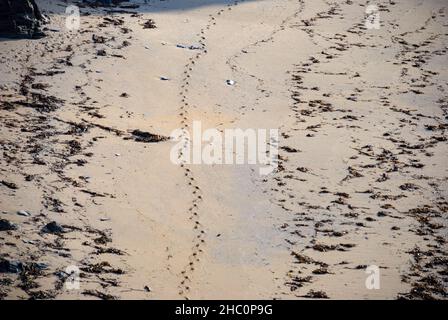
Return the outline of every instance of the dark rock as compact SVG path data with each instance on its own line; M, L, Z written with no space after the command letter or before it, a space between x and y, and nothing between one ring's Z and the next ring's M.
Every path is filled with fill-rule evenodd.
M45 270L49 268L49 265L45 263L41 263L37 262L38 263L31 262L33 263L26 264L26 268L29 270L36 270L34 271L39 272Z
M163 136L146 132L137 129L132 131L132 135L134 136L134 140L138 142L142 142L151 143L159 142L168 140L168 138Z
M17 185L15 183L6 181L5 180L1 180L3 181L0 181L0 183L9 188L14 190L18 189Z
M35 275L39 274L44 270L48 269L50 267L45 263L36 263L38 262L25 263L18 261L16 261L8 260L4 258L0 258L0 273L17 273L26 272L31 275L31 274Z
M17 225L16 225L5 219L0 219L0 231L1 231L17 230L18 229Z
M0 36L4 37L27 38L40 38L46 35L41 30L42 25L46 19L41 13L37 5L34 0L0 0Z
M21 262L17 261L10 261L6 259L2 258L0 258L0 273L20 273L23 269L23 265Z
M55 234L64 233L65 231L63 227L61 225L54 221L53 221L49 223L42 228L42 232L46 233L50 233Z

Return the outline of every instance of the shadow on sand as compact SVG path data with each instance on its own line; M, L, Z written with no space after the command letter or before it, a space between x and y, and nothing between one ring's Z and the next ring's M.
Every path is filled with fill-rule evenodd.
M152 12L175 11L193 10L201 7L210 6L222 6L231 5L237 2L244 2L265 1L263 0L192 0L146 0L148 1L140 0L130 0L110 7L98 7L98 9L106 10L125 10L135 12ZM82 1L59 0L58 2L60 7L67 5L82 5ZM45 6L48 1L44 0L35 0L45 10ZM140 6L137 8L126 8L134 5Z
M71 5L79 6L81 14L97 15L118 14L149 13L159 13L169 11L183 11L194 10L202 7L213 6L226 6L234 4L236 2L243 3L259 1L260 2L265 0L146 0L134 0L124 1L118 4L114 4L110 6L102 6L98 0L96 5L94 1L84 1L80 0L76 1L66 0L35 0L41 11L45 14L54 14L65 15L67 7ZM0 42L7 41L12 41L20 39L33 39L30 37L13 34L0 34Z

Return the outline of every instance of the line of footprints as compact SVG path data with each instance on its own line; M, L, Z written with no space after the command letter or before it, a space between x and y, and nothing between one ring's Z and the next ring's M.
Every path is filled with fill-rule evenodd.
M195 270L195 265L200 261L200 257L203 252L203 248L205 244L205 237L206 231L200 220L199 205L203 199L201 190L196 181L191 170L186 165L184 160L182 160L183 154L182 149L179 153L179 158L188 184L192 191L193 199L191 205L188 209L189 220L191 220L193 224L194 237L192 251L188 259L188 264L181 272L181 281L179 287L179 293L183 298L188 299L188 294L191 288L191 279L192 275ZM188 100L188 96L191 74L195 65L203 54L207 54L206 45L206 31L216 24L216 16L222 15L226 10L221 8L215 15L211 15L206 26L196 35L201 39L197 42L201 45L201 51L189 59L189 62L185 65L184 76L182 80L181 91L180 90L181 105L179 109L179 115L181 119L181 129L188 132L190 121L188 111L190 107ZM243 0L227 5L229 10ZM190 142L185 135L184 146L186 147Z

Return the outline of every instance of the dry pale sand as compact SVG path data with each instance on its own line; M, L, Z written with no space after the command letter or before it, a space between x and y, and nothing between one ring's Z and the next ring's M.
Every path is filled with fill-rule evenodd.
M280 0L238 1L214 0L183 0L151 1L146 5L113 13L100 8L81 8L81 27L77 32L65 29L65 1L42 0L38 3L51 18L47 37L39 40L0 40L0 142L0 218L17 225L17 230L0 230L0 297L8 299L37 298L78 299L100 298L139 299L294 299L299 298L366 299L443 299L447 297L447 200L448 34L447 3L443 0L418 0L378 1L381 29L365 28L367 1ZM255 165L174 165L169 157L174 141L138 142L132 132L136 129L163 136L195 120L202 121L203 128L276 128L280 129L280 169L272 175L260 176ZM65 268L71 264L80 268L80 290L67 290ZM366 289L366 267L372 265L380 267L380 289ZM42 233L42 227L54 220L66 231L60 234ZM153 19L158 28L142 28L147 19ZM16 272L5 272L16 262L22 263ZM205 49L178 48L177 44L200 46ZM27 210L31 216L18 215L17 210Z

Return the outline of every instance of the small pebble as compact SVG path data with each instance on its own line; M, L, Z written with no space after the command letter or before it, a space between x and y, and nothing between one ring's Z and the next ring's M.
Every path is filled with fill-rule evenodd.
M25 217L32 216L30 215L32 214L27 211L23 210L19 210L18 212L17 210L17 214L21 216L27 216Z

